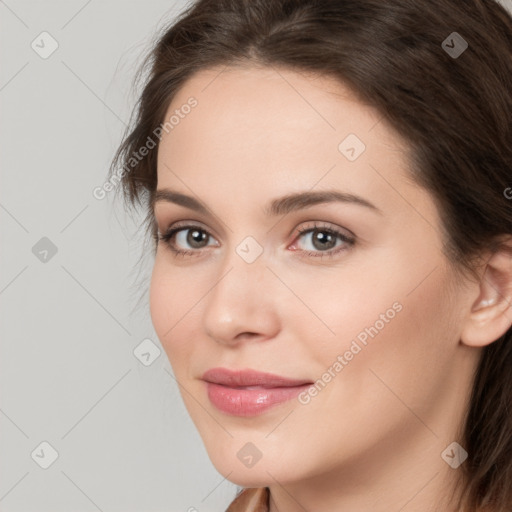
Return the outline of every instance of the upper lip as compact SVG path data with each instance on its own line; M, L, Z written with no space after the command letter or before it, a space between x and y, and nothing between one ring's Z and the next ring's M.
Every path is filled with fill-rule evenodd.
M239 370L233 370L218 367L207 370L202 376L202 379L208 382L214 383L231 387L256 386L260 386L264 388L285 387L291 387L313 383L305 379L292 379L274 374L249 369Z

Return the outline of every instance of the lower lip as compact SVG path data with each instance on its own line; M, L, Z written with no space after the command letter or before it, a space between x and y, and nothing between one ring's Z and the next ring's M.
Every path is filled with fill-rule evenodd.
M254 416L263 412L272 407L292 399L311 386L311 384L307 384L299 386L270 388L246 389L238 389L208 382L206 381L208 397L213 405L223 412L237 416Z

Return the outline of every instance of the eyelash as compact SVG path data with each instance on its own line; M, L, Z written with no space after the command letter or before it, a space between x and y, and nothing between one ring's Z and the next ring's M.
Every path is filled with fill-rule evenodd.
M303 253L307 256L318 258L326 257L330 258L334 257L339 253L346 250L356 244L354 239L335 229L314 223L313 227L302 228L298 229L298 233L296 238L300 238L304 234L316 231L320 231L328 234L333 235L343 241L347 245L325 251L298 251ZM169 229L163 234L158 233L154 236L158 242L162 241L177 257L197 256L201 249L189 250L176 249L172 241L174 235L181 231L194 229L206 234L211 237L208 231L197 225L188 224L186 225L179 225Z

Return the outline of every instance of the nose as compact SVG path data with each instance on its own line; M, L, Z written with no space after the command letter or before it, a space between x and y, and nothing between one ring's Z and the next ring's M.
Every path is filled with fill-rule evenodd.
M233 346L238 344L245 340L261 341L274 337L279 330L279 322L278 291L273 289L279 282L267 267L263 257L250 264L243 260L235 253L229 260L219 273L211 290L205 298L206 303L203 315L203 324L205 331L210 338L221 344Z

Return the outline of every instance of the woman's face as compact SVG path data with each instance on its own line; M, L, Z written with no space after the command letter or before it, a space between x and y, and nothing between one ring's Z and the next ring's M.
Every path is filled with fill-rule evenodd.
M406 449L411 462L441 461L441 451L456 438L477 354L458 341L468 299L456 282L441 248L440 218L430 195L407 178L406 147L376 111L359 103L347 88L330 78L301 74L289 70L216 68L198 73L185 84L168 109L166 120L173 115L172 128L164 131L158 152L158 190L190 196L189 206L162 198L155 202L155 218L161 235L174 226L183 228L169 240L159 242L150 288L151 317L157 334L169 358L185 404L217 469L231 481L248 487L297 481L337 471L348 480L371 474L381 462L392 466ZM202 377L207 370L218 367L236 371L251 369L309 383L301 387L265 389L235 389L207 384ZM326 191L333 194L330 201L309 200ZM193 207L192 200L204 206L203 211ZM304 193L303 199L282 199ZM170 247L190 253L176 255Z

